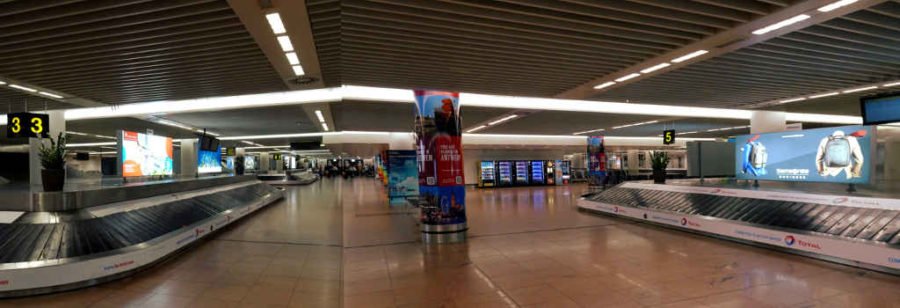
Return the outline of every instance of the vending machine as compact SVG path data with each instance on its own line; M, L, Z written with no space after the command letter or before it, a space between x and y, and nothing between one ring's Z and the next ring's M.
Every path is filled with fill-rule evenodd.
M556 160L556 168L555 172L556 176L556 185L565 185L570 183L571 176L570 174L571 162L563 160Z
M480 172L479 174L480 178L479 183L479 187L493 187L496 185L495 174L495 161L481 161L480 166Z
M515 161L515 185L529 185L529 161Z
M497 161L498 181L498 186L512 186L513 182L512 181L513 172L512 167L512 161Z
M556 165L554 161L545 161L544 164L545 170L544 175L545 173L545 184L552 185L556 183L556 179L555 174Z
M531 171L530 181L532 185L542 185L545 183L544 166L545 165L544 161L531 161L530 171Z

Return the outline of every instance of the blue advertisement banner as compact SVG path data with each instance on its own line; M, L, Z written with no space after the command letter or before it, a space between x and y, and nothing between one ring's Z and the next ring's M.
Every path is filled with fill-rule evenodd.
M222 172L221 155L221 148L214 151L210 151L198 150L198 173L202 174L207 173L218 173Z
M606 157L604 143L604 136L589 136L587 139L588 145L587 149L589 184L591 186L602 186L605 179L607 169L606 166Z
M872 136L872 126L843 126L808 130L735 136L736 177L740 179L790 181L849 183L868 183L870 178L870 160Z
M388 195L391 203L405 203L408 197L417 197L419 194L418 170L415 150L389 150L387 153L387 160L388 186L389 190Z

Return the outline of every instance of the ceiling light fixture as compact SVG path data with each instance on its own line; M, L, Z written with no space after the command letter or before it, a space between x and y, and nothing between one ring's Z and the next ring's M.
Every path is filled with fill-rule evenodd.
M274 34L282 34L287 33L279 13L274 13L266 14L266 18Z
M647 74L645 73L650 73L670 66L672 65L668 63L662 63L645 69L640 71L642 73Z
M605 129L593 129L595 130L590 130L586 131L573 133L573 135L578 135L590 133L602 131L605 131Z
M69 143L65 145L68 147L90 147L109 146L114 146L118 143L114 142L96 142L94 143Z
M594 89L600 89L608 87L613 85L617 83L613 81L608 81L594 87Z
M485 125L480 125L480 126L467 130L466 133L471 133L476 131L481 130L489 126Z
M618 129L636 126L648 124L651 124L659 122L658 120L654 120L652 121L641 122L637 123L629 124L618 126L613 127L612 129Z
M671 61L671 62L675 63L679 63L698 57L708 53L710 51L704 50L700 50L693 52L683 56L677 58Z
M859 0L842 0L824 6L818 9L818 11L823 12L829 12L838 8L849 5L858 1Z
M834 96L840 94L839 92L831 92L829 93L815 95L808 97L811 99L815 99L825 97Z
M302 66L300 65L293 65L292 68L296 76L301 76L305 75L305 72Z
M60 99L64 97L56 94L55 94L47 92L41 91L37 92L42 95L48 96L54 98Z
M884 84L883 87L887 87L900 86L900 82L896 82L892 83Z
M765 27L751 32L755 35L760 35L765 34L778 29L794 24L805 20L811 18L811 16L806 14L801 14L774 24Z
M784 100L780 101L780 103L789 103L793 102L802 101L808 99L805 97L798 97L800 98L796 98Z
M865 87L847 90L846 90L841 93L852 93L864 91L879 88L876 86L868 86L870 87Z
M518 117L518 115L514 114L505 117L488 123L488 125L495 125L512 119Z
M36 89L31 88L23 86L16 84L10 84L9 87L15 88L21 90L33 93L38 92Z
M299 65L300 63L299 59L296 53L294 52L289 52L285 54L287 58L289 63L292 65Z
M284 52L289 52L294 50L294 48L291 41L289 36L285 35L277 36L277 40L280 46Z
M622 82L627 80L632 79L641 75L642 74L637 73L633 73L614 80L617 82Z
M329 127L328 127L327 123L321 123L321 125L324 131L327 131L325 132L329 131Z
M0 81L0 85L5 85L8 84L4 81Z
M320 122L325 122L325 119L321 110L315 110L315 113L317 117Z

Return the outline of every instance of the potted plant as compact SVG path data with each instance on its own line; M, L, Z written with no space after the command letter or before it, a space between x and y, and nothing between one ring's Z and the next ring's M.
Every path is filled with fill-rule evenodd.
M670 159L666 151L652 151L650 155L651 163L653 172L652 175L655 184L664 184L666 179L666 169Z
M61 131L55 141L51 136L49 146L42 142L39 151L39 155L42 168L41 173L42 184L45 191L62 191L65 181L65 177L66 155L67 151L66 144L66 138Z

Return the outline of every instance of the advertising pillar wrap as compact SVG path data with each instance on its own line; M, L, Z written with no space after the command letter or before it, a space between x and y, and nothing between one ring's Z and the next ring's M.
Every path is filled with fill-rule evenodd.
M604 146L604 136L590 136L587 138L588 144L587 150L588 162L589 184L591 186L602 186L606 176L606 156Z
M466 223L465 208L465 196L459 111L458 93L426 90L415 90L416 106L416 121L415 125L420 203L422 215L423 230L427 230L429 226L462 224Z

